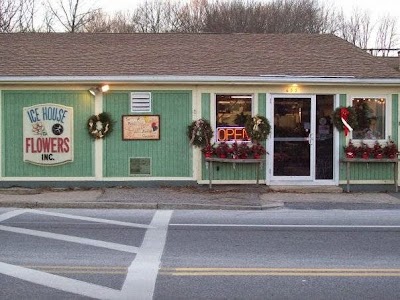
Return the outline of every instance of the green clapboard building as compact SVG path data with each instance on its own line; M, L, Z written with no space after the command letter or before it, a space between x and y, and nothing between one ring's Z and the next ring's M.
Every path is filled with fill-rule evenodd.
M83 186L209 184L209 174L213 175L213 184L255 184L257 164L234 163L234 157L227 163L214 162L210 171L201 149L192 145L188 126L200 119L208 121L214 133L210 143L216 147L224 142L232 148L235 143L252 145L245 123L254 116L266 117L271 126L268 137L260 141L268 153L263 156L259 177L260 183L268 185L323 185L338 186L346 184L346 170L344 146L349 144L385 147L391 141L397 145L399 138L399 104L400 82L399 59L394 67L333 35L291 34L84 34L53 33L15 33L0 35L0 186L53 187ZM386 163L384 159L377 163L351 163L347 174L353 183L365 188L372 186L391 189L398 164ZM342 117L352 129L347 132L342 122ZM352 117L357 117L357 127L352 122ZM375 160L372 151L368 159Z

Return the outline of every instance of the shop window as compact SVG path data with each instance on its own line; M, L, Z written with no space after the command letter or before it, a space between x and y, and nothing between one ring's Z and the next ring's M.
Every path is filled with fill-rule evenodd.
M383 98L353 98L352 103L356 113L358 125L353 131L353 139L367 139L372 140L385 139L386 135L385 129L386 119L386 100Z
M252 115L252 95L216 95L216 138L217 142L250 141L245 129L245 123Z

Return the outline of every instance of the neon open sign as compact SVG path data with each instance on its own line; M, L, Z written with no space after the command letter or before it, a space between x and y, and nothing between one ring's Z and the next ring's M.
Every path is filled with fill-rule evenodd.
M233 141L231 142L238 141L249 141L249 138L247 133L245 127L217 127L217 142L226 142Z

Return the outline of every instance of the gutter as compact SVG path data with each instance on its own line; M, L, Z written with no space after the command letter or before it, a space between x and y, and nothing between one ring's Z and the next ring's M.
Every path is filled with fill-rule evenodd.
M5 84L47 84L51 83L64 84L80 84L85 83L89 84L102 83L112 83L116 84L137 83L188 84L292 84L296 83L309 84L338 84L361 85L365 84L388 85L400 85L400 78L356 78L347 76L341 77L294 76L278 75L242 76L173 76L167 75L155 76L141 75L139 76L0 76L0 83Z

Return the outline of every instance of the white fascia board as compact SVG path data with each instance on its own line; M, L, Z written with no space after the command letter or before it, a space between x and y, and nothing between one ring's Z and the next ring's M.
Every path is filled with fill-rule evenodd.
M292 83L313 84L347 84L351 85L355 84L400 85L400 78L365 78L343 77L287 76L197 76L171 76L167 75L161 76L147 76L143 75L141 76L0 76L0 83L5 84L76 84L117 83L140 83L179 84L213 84L217 83L232 84L288 84Z

